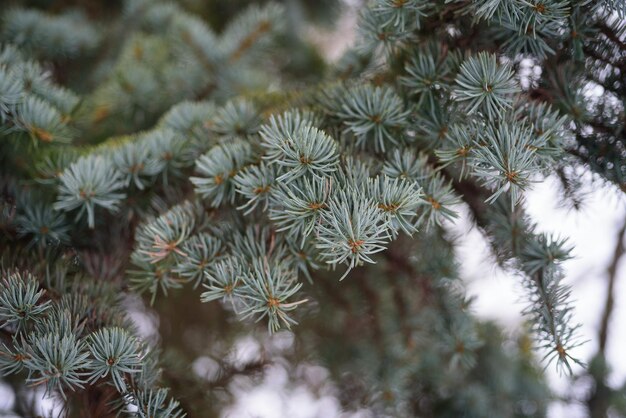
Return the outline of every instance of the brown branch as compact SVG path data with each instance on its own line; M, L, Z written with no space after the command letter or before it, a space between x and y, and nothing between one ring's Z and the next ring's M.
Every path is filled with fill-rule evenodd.
M260 37L271 30L272 28L271 22L264 20L258 23L256 28L249 33L241 42L229 58L229 62L235 62L248 50L258 41Z
M608 327L613 309L614 305L614 288L617 275L617 268L619 261L625 252L624 239L626 236L626 219L624 223L618 234L618 239L611 262L607 268L608 278L608 283L606 299L599 332L599 347L594 362L596 367L590 368L590 375L594 379L595 384L587 399L587 405L589 412L589 416L593 418L602 418L606 417L611 404L611 398L614 392L605 382L608 371L606 364L605 353L608 336Z
M619 262L626 250L624 244L624 240L626 236L626 220L625 220L618 234L617 241L614 251L612 260L607 269L608 277L608 282L606 299L599 332L599 351L603 356L605 353L606 345L608 337L608 328L611 316L614 306L614 290L617 277L617 270Z

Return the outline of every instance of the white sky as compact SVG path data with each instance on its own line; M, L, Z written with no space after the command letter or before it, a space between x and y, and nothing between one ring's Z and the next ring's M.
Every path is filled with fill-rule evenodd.
M582 324L581 332L582 340L591 340L575 350L574 355L586 361L596 352L599 325L606 296L607 278L607 267L613 255L619 230L626 217L626 198L610 186L602 186L601 182L587 185L589 189L583 211L577 212L559 207L559 197L556 191L556 180L550 177L546 182L537 184L526 196L527 211L538 225L539 230L567 237L574 248L574 258L563 263L566 274L565 283L571 285L576 320ZM461 274L468 284L468 292L476 297L474 308L477 315L494 320L510 330L514 330L522 321L520 312L523 308L523 291L517 279L495 269L489 258L485 242L477 230L467 231L467 222L462 222L455 227L466 234L459 249L459 258L462 263ZM626 344L626 329L623 325L626 318L626 257L623 257L618 268L615 292L615 303L607 344L607 356L612 371L608 383L615 386L623 383L626 378L626 361L622 351ZM554 405L550 408L550 418L573 418L586 416L577 405ZM557 374L552 366L547 368L551 388L561 395L572 389L569 380ZM574 372L582 371L578 366Z

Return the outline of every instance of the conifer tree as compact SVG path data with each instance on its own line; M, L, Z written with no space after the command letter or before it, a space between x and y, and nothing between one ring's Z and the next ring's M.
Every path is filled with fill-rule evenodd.
M376 417L503 417L544 416L551 398L545 379L545 368L553 368L572 379L586 374L597 381L587 403L590 415L626 414L624 394L605 385L606 365L602 350L589 367L571 351L582 343L561 264L572 255L567 239L539 232L524 208L525 193L550 175L561 180L561 197L576 209L580 204L579 169L591 170L599 181L626 192L626 139L624 131L626 88L626 2L618 0L370 0L360 6L356 41L336 63L327 63L303 34L307 24L329 27L340 4L329 0L269 2L123 0L86 2L9 0L0 12L0 374L15 394L12 414L35 417L39 398L53 398L62 417L217 417L232 400L236 379L257 377L273 363L297 372L310 361L325 367L344 411L368 410ZM523 285L528 327L513 338L474 315L455 262L455 242L448 231L463 209L490 244L495 262ZM228 353L244 335L260 341L258 358L240 363ZM191 371L199 359L209 360L216 371L208 378ZM158 318L156 337L145 333L137 317ZM294 339L290 351L276 349L280 337ZM602 89L601 96L588 95L590 87Z

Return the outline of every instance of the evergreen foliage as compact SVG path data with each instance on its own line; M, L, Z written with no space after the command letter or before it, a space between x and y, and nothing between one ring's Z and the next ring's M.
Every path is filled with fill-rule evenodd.
M15 1L0 13L0 371L18 397L33 387L45 387L45 395L59 399L67 416L183 417L217 414L228 398L214 395L240 375L264 369L265 364L232 365L222 350L247 333L275 338L290 329L299 345L283 362L317 361L326 366L345 410L369 409L375 416L543 416L549 399L540 367L555 367L571 377L584 363L573 350L581 343L561 263L572 256L567 240L540 233L524 210L524 196L534 183L585 166L600 179L626 192L625 106L626 6L620 0L377 0L363 3L355 43L336 64L325 64L300 32L308 1L264 2L243 8L225 1L175 3L143 0L123 0L120 7L93 0L89 8L61 11L46 2ZM526 292L528 328L513 339L472 315L454 259L455 241L446 231L464 206L490 245L498 263L519 278ZM132 317L134 303L162 318L163 354ZM215 357L221 374L208 383L191 372L190 365L196 358ZM16 401L15 412L26 417L37 413ZM608 407L626 415L618 395ZM565 192L578 206L576 183ZM604 89L601 97L588 94L593 87Z

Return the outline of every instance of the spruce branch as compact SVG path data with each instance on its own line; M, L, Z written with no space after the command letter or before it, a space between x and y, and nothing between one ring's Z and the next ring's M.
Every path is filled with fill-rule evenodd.
M340 190L328 201L328 210L321 213L321 221L316 230L317 247L320 251L320 255L325 262L333 266L345 263L349 267L340 279L344 279L353 268L364 263L374 263L372 255L384 250L389 238L389 221L373 200L359 193L355 190Z
M417 106L420 107L423 103L427 103L431 108L435 107L435 100L439 95L443 91L448 89L448 75L451 69L442 63L435 61L437 57L425 53L413 56L409 62L405 65L405 69L407 76L400 78L401 83L408 88L411 94L418 96Z
M164 214L155 219L145 223L139 227L136 233L136 248L133 254L135 260L140 260L145 263L156 264L176 254L186 256L180 247L192 233L195 223L195 210L193 202L187 201L174 207Z
M328 208L327 203L331 194L332 182L328 179L315 179L309 180L306 176L286 184L281 184L272 196L272 203L270 207L269 216L272 221L276 223L277 231L286 231L289 237L296 239L301 236L302 243L311 234L318 223L322 212Z
M84 15L77 13L69 13L57 15L47 14L35 9L11 8L3 17L3 38L8 40L25 49L47 58L70 57L91 52L99 43L101 39L100 33L88 22Z
M159 121L159 125L180 133L186 136L190 136L199 141L205 141L213 119L216 115L217 107L211 102L198 102L184 101L174 106L162 116Z
M134 252L130 259L136 268L128 270L130 288L140 294L147 293L151 296L150 303L153 304L159 291L167 296L169 289L178 289L182 287L181 279L172 272L169 266L163 266L147 263L138 257Z
M131 141L111 150L109 158L112 160L114 166L124 177L125 184L132 185L141 191L146 187L150 180L163 170L162 165L155 159L151 157L149 149L136 141Z
M472 164L472 151L479 139L480 127L477 123L470 122L465 124L457 123L451 125L446 133L444 145L434 152L442 164L442 167L446 167L452 164L461 164L459 178L462 179L468 174L468 165Z
M33 350L25 341L23 335L20 339L13 337L11 346L9 348L4 342L0 351L0 369L6 377L7 376L21 372L25 367L24 362L31 357L29 353Z
M336 141L325 133L312 126L305 126L294 132L283 144L276 144L273 146L280 147L283 153L282 158L276 161L277 165L285 169L285 172L277 178L277 181L290 181L298 178L306 174L310 174L317 178L322 178L335 171L338 164L339 158L338 147Z
M376 151L385 151L385 144L399 145L398 131L405 126L409 111L405 109L404 105L400 97L390 88L373 87L369 85L359 86L348 90L344 99L342 109L338 115L347 126L345 132L350 132L354 134L357 140L356 145L362 147L371 142Z
M21 204L15 222L19 236L27 236L31 237L29 246L37 245L41 248L48 246L56 246L60 244L68 244L70 240L69 234L71 227L68 223L63 213L52 210L49 206L42 202L33 201L29 199Z
M311 126L316 126L321 124L321 120L315 114L305 111L296 110L288 111L280 115L271 115L268 122L262 125L260 129L260 134L263 141L262 144L266 151L264 158L271 162L275 162L280 160L284 157L285 147L290 147L288 138L292 137L295 133L301 131L304 127Z
M60 177L68 166L79 158L79 155L77 151L71 148L65 147L61 153L59 150L49 150L41 160L36 163L34 168L36 172L36 181L46 185L57 185Z
M562 23L570 14L570 2L563 0L517 0L522 7L521 12L518 17L519 23L519 29L520 33L531 33L535 35L537 29L542 28L554 23Z
M19 107L19 115L18 124L26 130L31 136L36 143L40 141L44 143L55 142L65 143L71 141L71 136L63 117L61 113L54 107L47 102L37 97L28 95L24 100Z
M260 125L260 119L257 111L255 107L251 102L245 100L229 101L224 107L218 110L214 118L211 122L211 129L220 135L229 138L239 138L244 139L258 132Z
M285 29L285 10L283 6L277 3L270 2L260 8L258 5L253 5L237 16L228 26L221 37L222 48L228 57L227 62L233 64L241 61L252 60L260 55L267 48L272 45L272 40L277 36L283 33Z
M180 403L173 399L169 398L169 390L165 388L159 388L157 389L144 389L135 391L126 395L125 398L126 408L125 412L132 416L140 418L182 418L187 415L180 409Z
M511 108L513 100L512 95L519 91L513 77L513 73L508 64L499 65L496 56L482 51L476 56L472 56L463 62L456 80L457 87L454 91L457 100L461 102L467 102L468 108L466 112L471 113L478 111L482 112L490 121L502 117L504 111Z
M178 35L179 45L181 49L189 49L192 55L198 59L204 70L211 72L215 72L220 62L224 60L225 53L219 44L219 40L217 36L209 26L203 20L188 14L176 13L176 10L171 10L167 13L171 21L171 30Z
M377 54L381 50L388 53L400 42L409 38L411 34L410 27L389 24L389 14L385 15L370 7L362 8L359 18L358 26L361 44L358 46L362 53L373 54Z
M413 123L415 126L417 139L426 140L427 144L433 148L438 147L445 138L450 126L457 122L459 118L459 110L457 106L443 104L436 101L433 107L425 106L421 107L419 111L412 115L414 119Z
M71 211L78 208L77 219L81 218L86 212L89 228L95 228L95 208L99 206L110 211L117 211L121 200L127 196L120 192L126 185L121 175L112 165L111 161L97 154L81 158L67 168L60 177L59 195L53 207L58 210Z
M177 262L172 271L184 278L189 282L193 283L194 289L201 283L202 283L208 270L216 262L222 258L224 250L224 245L221 240L207 233L200 233L186 239L182 245L179 253L176 253Z
M75 390L84 388L87 372L84 371L88 363L89 354L86 350L85 342L76 338L75 334L58 335L60 334L52 332L39 336L35 336L30 344L32 350L24 361L24 365L29 371L27 382L34 386L45 384L47 392L58 391L65 398L65 389Z
M410 179L419 182L424 180L429 177L427 170L428 158L426 155L418 155L410 148L404 149L395 149L385 161L382 170L383 173L390 177L397 178Z
M258 322L266 316L268 320L268 332L275 332L284 326L289 329L292 324L298 324L288 313L307 301L306 299L293 301L294 297L302 285L296 282L298 276L284 264L270 261L266 258L253 260L250 272L242 277L245 285L240 291L241 298L245 306L240 313L243 318L254 316Z
M570 300L570 288L561 284L562 275L557 269L549 268L530 276L525 283L529 291L530 306L523 312L530 317L532 330L540 341L539 348L547 352L544 358L549 362L556 361L557 370L571 375L573 371L571 366L572 362L579 365L584 365L581 361L573 357L571 353L572 349L582 344L578 337L577 332L579 325L571 326L573 310Z
M88 342L88 346L92 357L89 367L92 371L88 381L92 383L106 376L110 375L116 389L121 393L125 393L126 389L125 374L134 374L140 371L142 358L139 350L139 346L137 341L123 329L119 328L103 328L90 335Z
M560 239L542 234L529 237L521 251L520 257L523 264L523 268L529 275L533 275L543 269L555 268L558 263L565 261L571 258L570 254L573 248L567 245L567 239L562 238Z
M421 189L412 181L397 178L393 179L387 176L378 176L370 181L370 193L375 201L379 210L383 212L394 237L401 231L409 235L417 231L416 225L417 209L423 203Z
M436 225L441 225L444 219L452 220L458 217L457 212L452 208L456 205L460 204L463 200L455 192L451 181L446 180L444 176L439 173L435 173L429 178L427 182L423 182L423 198L426 202L418 223L425 222L428 228L432 227Z
M506 192L510 193L511 204L516 205L521 197L521 193L529 187L531 181L530 177L537 168L535 153L538 147L533 144L533 136L529 127L522 124L509 124L503 123L496 127L488 126L482 138L483 143L475 142L472 151L473 158L472 162L474 174L483 180L485 185L496 189L486 202L493 202L501 195Z
M238 141L234 141L215 146L205 154L196 160L196 169L200 176L189 178L195 187L196 193L208 200L211 206L217 207L225 203L234 203L235 195L235 190L233 179L236 175L247 163L251 162L252 152L250 145L246 142Z
M383 27L390 25L398 28L400 32L408 31L420 28L420 18L427 16L430 6L429 2L421 0L407 0L403 1L391 0L377 0L372 7L372 11L382 18L383 21L381 25Z
M259 203L264 203L262 208L265 212L267 208L271 197L272 188L275 186L276 174L275 166L269 166L262 162L260 165L254 165L244 168L233 180L238 193L249 201L245 204L237 208L240 209L246 209L244 213L247 215L255 209Z
M566 172L575 162L564 151L624 189L623 76L626 64L624 9L618 1L562 0L373 0L360 11L356 44L336 63L321 64L316 51L299 35L299 0L287 8L275 3L250 7L229 21L207 20L176 4L133 0L110 12L111 28L55 8L55 15L24 9L2 11L0 37L16 44L0 45L0 188L2 267L10 266L0 287L0 368L19 394L23 384L46 385L47 393L60 394L72 414L99 415L115 413L144 417L185 415L162 383L157 349L148 348L136 337L120 303L147 292L153 305L157 296L185 286L197 288L202 302L218 301L227 308L211 310L218 337L230 342L242 328L222 325L224 314L266 322L270 334L302 322L301 347L318 351L340 390L376 415L411 416L451 415L502 416L534 406L536 415L544 414L547 395L526 342L510 345L495 326L481 324L467 312L469 303L455 283L454 243L443 226L456 217L456 205L467 203L474 223L487 235L499 264L520 274L529 302L525 312L537 344L559 371L572 372L578 336L571 299L560 264L571 256L567 239L539 233L519 203L531 184L554 172ZM175 353L164 375L194 414L199 410L183 386L200 380L180 377L189 362L218 349L190 344L174 352L185 329L160 327L167 353ZM335 269L343 263L354 278L334 287L319 268ZM345 388L346 371L367 384L357 391ZM160 303L155 311L189 315L179 324L196 319L187 309L176 311ZM198 387L228 389L231 373L227 376ZM314 316L300 314L309 299L314 299ZM12 265L33 273L16 278ZM67 388L81 392L68 400ZM322 83L301 90L302 83ZM228 17L238 6L222 10ZM514 380L516 385L489 385ZM77 215L73 226L67 211Z
M598 10L603 11L615 11L621 19L626 16L626 4L625 4L619 0L603 0L595 3L594 7Z
M248 273L246 268L234 257L227 257L218 261L204 272L205 278L203 285L207 290L203 292L200 296L202 302L209 302L215 300L228 300L234 304L234 297L239 297L242 291L244 275Z
M0 66L0 122L6 122L15 112L16 107L22 100L24 92L24 88L22 80L12 71L5 67Z
M148 149L148 158L146 163L150 166L144 165L143 170L150 170L145 174L155 173L161 176L162 182L165 186L169 185L171 177L178 178L182 176L182 169L191 166L193 161L188 158L188 141L175 131L168 129L157 129L146 133L137 140L137 147Z
M2 286L0 290L0 319L3 327L8 327L14 329L18 332L25 327L31 321L40 321L43 315L50 306L50 301L41 300L44 295L44 290L39 289L39 283L32 275L28 274L12 273L2 280Z
M495 16L500 21L503 17L509 17L510 19L512 13L515 13L515 9L510 6L511 2L504 0L478 0L473 2L464 9L468 14L472 14L477 17L475 18L489 20Z

